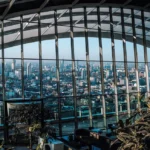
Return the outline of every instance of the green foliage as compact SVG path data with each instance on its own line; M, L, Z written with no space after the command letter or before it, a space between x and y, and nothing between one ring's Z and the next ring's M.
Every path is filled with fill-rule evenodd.
M36 150L43 150L40 148L40 144L38 144L36 148Z
M118 123L119 127L117 131L117 138L112 145L116 143L116 142L120 142L120 148L119 146L118 150L150 150L150 111L144 111L141 109L137 109L130 118L128 118L125 122L125 123L121 120L120 119ZM147 103L148 109L150 109L150 99L149 97L146 101Z

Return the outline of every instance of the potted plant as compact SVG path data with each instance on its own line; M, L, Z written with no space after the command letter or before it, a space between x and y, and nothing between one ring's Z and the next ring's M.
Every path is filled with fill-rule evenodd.
M119 127L117 131L117 139L113 142L111 147L114 147L115 144L118 144L118 146L117 150L149 150L150 148L150 96L146 101L147 103L148 109L149 110L145 111L141 109L137 109L130 118L127 119L125 123L121 120L119 122ZM113 148L111 149L113 150Z
M40 105L36 103L31 103L33 104L24 104L16 105L16 106L11 112L8 118L8 123L10 128L14 131L14 135L12 136L10 136L9 141L12 143L10 144L21 143L19 142L29 143L30 141L30 149L32 149L33 136L35 135L38 129L40 129L41 117L41 110L40 112L41 107ZM26 137L26 141L22 139L24 138L22 137ZM20 133L23 132L25 133Z

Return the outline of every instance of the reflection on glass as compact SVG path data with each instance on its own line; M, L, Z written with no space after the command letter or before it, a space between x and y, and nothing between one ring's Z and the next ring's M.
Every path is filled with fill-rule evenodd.
M62 121L64 119L69 119L74 118L74 102L72 97L67 97L65 98L61 98L61 117Z
M73 121L68 122L70 123L62 123L62 133L63 135L67 135L74 134L75 126Z
M44 121L46 122L50 122L56 120L58 120L59 117L58 112L58 99L56 98L46 98L44 101Z

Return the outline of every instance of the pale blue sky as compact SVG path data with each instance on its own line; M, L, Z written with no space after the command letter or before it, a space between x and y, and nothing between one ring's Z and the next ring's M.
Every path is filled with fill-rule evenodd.
M59 59L70 59L71 61L71 47L70 38L64 38L60 39L59 38L58 44L59 42ZM42 41L42 53L43 59L54 59L56 58L55 53L55 40L45 40L47 41ZM78 60L86 60L86 56L85 39L83 38L74 38L75 52L75 58ZM39 58L38 47L38 42L33 42L35 43L24 44L24 58ZM88 38L89 40L89 54L90 60L99 60L99 46L98 39L96 38ZM102 39L103 45L103 57L104 61L110 61L112 60L111 45L111 40L109 39L104 38ZM12 47L5 49L5 58L21 58L21 55L20 46L15 46L13 47ZM115 40L115 45L116 61L123 61L123 52L122 41L120 40ZM127 50L127 55L128 61L134 61L134 54L133 47L133 43L129 42L126 42ZM138 61L143 62L144 62L144 53L143 46L139 45L137 45L138 55ZM150 55L148 52L148 57L150 60ZM150 50L148 47L148 51Z

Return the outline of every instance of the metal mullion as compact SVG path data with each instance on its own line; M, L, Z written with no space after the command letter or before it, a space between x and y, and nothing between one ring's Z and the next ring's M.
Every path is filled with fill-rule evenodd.
M40 81L40 97L43 98L43 86L42 79L43 75L41 74L43 74L42 69L42 45L41 41L42 43L41 36L41 24L40 17L40 13L38 13L38 36L39 50L39 67ZM42 115L41 120L41 125L43 129L44 127L44 121L43 112L44 108L43 99L41 102L41 117Z
M101 78L101 83L102 97L103 112L103 119L104 127L105 129L107 124L106 119L106 107L104 93L104 75L103 60L103 52L102 41L102 37L101 28L98 27L98 34L99 46L99 50L100 64ZM99 7L97 7L97 13L98 23L101 27L100 12Z
M133 40L134 54L135 63L136 77L137 86L138 98L138 108L140 108L139 95L140 91L139 90L139 84L138 69L138 62L137 47L136 33L135 26L135 18L134 11L135 10L131 9L132 20L132 24L133 36Z
M122 37L123 45L124 59L124 65L125 71L126 85L126 92L127 106L128 117L130 117L130 112L131 114L130 110L130 106L129 93L129 87L128 72L128 68L127 59L127 55L126 40L125 28L124 21L124 12L122 7L121 9L121 16L122 30Z
M1 30L1 36L2 50L2 78L3 92L3 99L5 102L5 75L4 71L5 69L5 65L4 52L4 21L2 21L1 27L2 25Z
M115 44L114 37L113 22L112 9L110 6L109 10L110 16L110 27L111 41L112 54L113 66L113 71L114 83L115 97L115 104L116 118L117 123L119 119L118 117L119 113L118 112L118 100L117 89L117 85L116 70L116 64L115 60L116 62L115 53Z
M146 77L147 91L147 98L149 95L149 82L148 69L148 61L147 48L146 38L145 27L144 11L141 11L142 22L143 34L143 40L144 54L145 68L146 73Z
M54 14L55 28L55 43L56 57L56 70L57 82L57 86L58 100L58 106L59 120L59 135L62 136L62 132L61 117L61 106L60 91L60 81L59 66L59 53L58 40L58 36L57 21L57 13L55 9Z
M25 98L24 91L24 53L23 40L23 18L21 15L20 20L20 28L21 32L20 30L21 42L21 70L23 71L21 71L22 85L22 98L24 99Z
M72 9L70 9L70 33L71 47L72 62L72 77L73 81L72 79L73 83L73 94L74 98L73 96L74 102L74 110L75 124L75 129L79 128L78 127L77 112L77 106L76 91L76 80L75 65L75 58L74 45L74 41L73 28L73 24L72 13Z
M87 73L87 77L88 91L89 96L91 92L90 75L90 71L89 56L89 46L88 37L87 22L87 18L86 7L84 7L84 20L85 34L85 39L86 53L86 61ZM89 112L90 126L92 127L93 126L92 115L92 105L90 95L88 98L89 108Z
M3 102L4 114L4 140L6 144L8 140L8 124L6 119L7 115L7 106L5 94L5 72L4 74L5 70L5 66L4 51L4 20L2 20L2 22L1 27L2 25L1 30L1 37L2 51L2 83L3 89L2 87L3 95L3 100L4 104Z
M40 97L43 97L43 87L42 84L43 86L42 81L42 51L41 38L41 26L40 17L40 13L38 13L38 36L39 50L39 67L40 81Z

